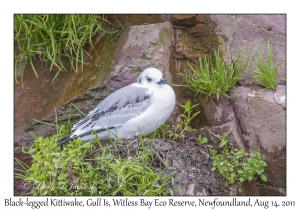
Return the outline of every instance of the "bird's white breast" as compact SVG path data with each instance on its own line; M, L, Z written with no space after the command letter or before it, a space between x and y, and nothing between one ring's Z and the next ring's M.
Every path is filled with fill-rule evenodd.
M139 136L140 131L142 135L147 135L154 131L164 123L168 118L171 114L174 108L175 104L175 94L172 88L168 85L156 85L149 88L153 93L151 99L151 105L145 111L145 112L135 118L130 120L122 126L118 132L119 137L127 139L132 138L135 136ZM136 125L139 125L138 131Z

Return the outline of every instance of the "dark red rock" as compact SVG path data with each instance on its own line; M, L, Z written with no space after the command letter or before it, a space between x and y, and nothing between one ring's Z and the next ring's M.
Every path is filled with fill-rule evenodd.
M219 38L224 58L229 62L231 62L237 58L238 52L238 48L240 47L242 54L246 59L250 54L250 49L252 49L251 59L249 68L246 68L243 77L248 79L240 82L245 86L253 83L253 75L251 70L256 70L254 62L257 52L262 53L265 60L267 60L267 40L273 45L273 53L276 64L282 62L278 69L278 78L286 78L286 15L273 15L210 15L210 17L216 24L216 33ZM285 85L285 81L278 82Z
M179 26L194 26L200 22L196 15L191 15L187 14L189 15L171 15L171 19L173 24Z

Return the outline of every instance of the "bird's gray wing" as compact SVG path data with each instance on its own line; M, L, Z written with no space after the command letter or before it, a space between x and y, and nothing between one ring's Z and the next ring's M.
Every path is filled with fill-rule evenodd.
M130 119L141 114L146 110L150 103L152 92L147 88L137 84L133 84L118 90L110 95L98 104L98 106L85 117L73 126L72 130L81 129L91 129L95 130L101 128L117 128L122 126L126 122Z

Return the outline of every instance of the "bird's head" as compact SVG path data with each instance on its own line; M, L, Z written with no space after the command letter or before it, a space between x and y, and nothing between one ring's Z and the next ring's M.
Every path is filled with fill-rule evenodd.
M167 83L163 78L162 72L159 70L155 68L151 67L146 69L139 75L138 80L137 82L141 84L159 84L157 85L167 84Z

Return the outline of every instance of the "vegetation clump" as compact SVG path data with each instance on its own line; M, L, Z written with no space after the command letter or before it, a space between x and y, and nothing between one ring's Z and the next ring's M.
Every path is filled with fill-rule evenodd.
M258 53L257 57L255 61L256 66L257 70L253 72L254 76L258 83L268 89L274 90L276 89L276 85L279 79L278 78L277 72L278 68L282 63L275 63L273 55L272 46L268 40L268 59L266 63L263 58L261 53Z
M200 93L206 94L210 96L214 96L218 99L224 95L228 97L230 96L227 93L238 81L242 79L242 73L248 66L251 54L251 49L249 55L247 59L242 58L241 50L239 49L238 55L237 59L232 62L232 64L229 64L222 60L219 50L214 50L214 54L215 62L211 55L207 56L204 56L204 58L199 58L199 68L195 68L189 62L188 65L192 71L190 73L186 73L180 72L178 73L184 80L186 84L174 84L174 86L182 86L194 91ZM268 41L268 60L266 61L262 58L262 54L258 52L255 62L257 70L252 70L255 79L257 83L263 86L268 89L274 90L276 89L276 85L279 81L277 73L278 68L282 63L275 63L272 50L272 46Z
M224 136L216 135L216 136L220 141L219 147L220 151L213 149L211 157L213 161L213 166L211 170L213 171L217 170L227 180L228 184L238 183L239 185L245 181L250 181L254 180L259 177L262 180L266 182L267 178L263 173L264 169L268 164L264 161L263 161L259 152L250 153L250 154L241 149L233 148L232 144L228 141L228 136L232 130L231 128Z
M39 137L35 137L34 143L29 150L24 152L31 155L33 159L31 167L16 158L16 160L22 168L17 170L16 177L23 179L33 186L31 193L33 195L41 195L45 196L54 195L70 195L74 196L85 195L120 195L127 196L134 195L138 196L145 195L163 195L172 194L172 190L166 187L172 180L172 174L164 175L164 170L156 171L152 166L155 160L154 151L150 144L145 145L146 139L139 139L141 145L134 156L120 157L115 150L107 146L103 146L100 140L83 144L81 139L79 138L59 148L55 142L70 132L70 125L59 125L56 123L57 129L57 133L48 138ZM114 146L114 142L112 142L111 146Z
M180 137L184 137L184 131L188 130L192 130L192 128L190 125L191 120L195 118L200 112L201 111L195 112L192 110L200 104L196 104L192 105L190 99L184 104L182 104L178 103L178 105L184 109L184 113L180 115L183 121L175 125L168 125L165 123L161 125L158 129L148 136L150 138L155 138L176 140L180 138Z
M99 22L102 18L100 15L86 14L77 15L73 14L49 14L45 15L39 14L16 14L14 17L14 38L17 44L19 52L18 54L14 56L15 66L15 80L18 84L18 77L17 72L19 67L21 67L21 81L23 81L24 70L27 64L30 64L37 78L38 76L37 72L33 64L33 60L40 59L50 64L49 70L51 71L55 66L58 70L53 80L56 78L61 71L66 71L66 68L62 61L64 58L70 63L71 69L77 72L81 63L81 68L83 68L84 58L89 55L85 46L90 45L93 49L92 38L93 36L101 31L107 33L116 33L118 30L110 32L103 29L101 23Z
M178 73L184 80L187 83L183 85L174 85L177 86L182 86L192 90L196 92L214 96L218 99L223 95L229 97L227 93L241 78L242 73L248 65L249 59L245 60L242 57L240 49L236 60L231 64L229 64L222 60L219 49L214 51L215 61L214 63L211 55L207 56L208 57L204 56L204 59L199 58L199 69L195 68L188 63L189 66L192 71L191 73Z

